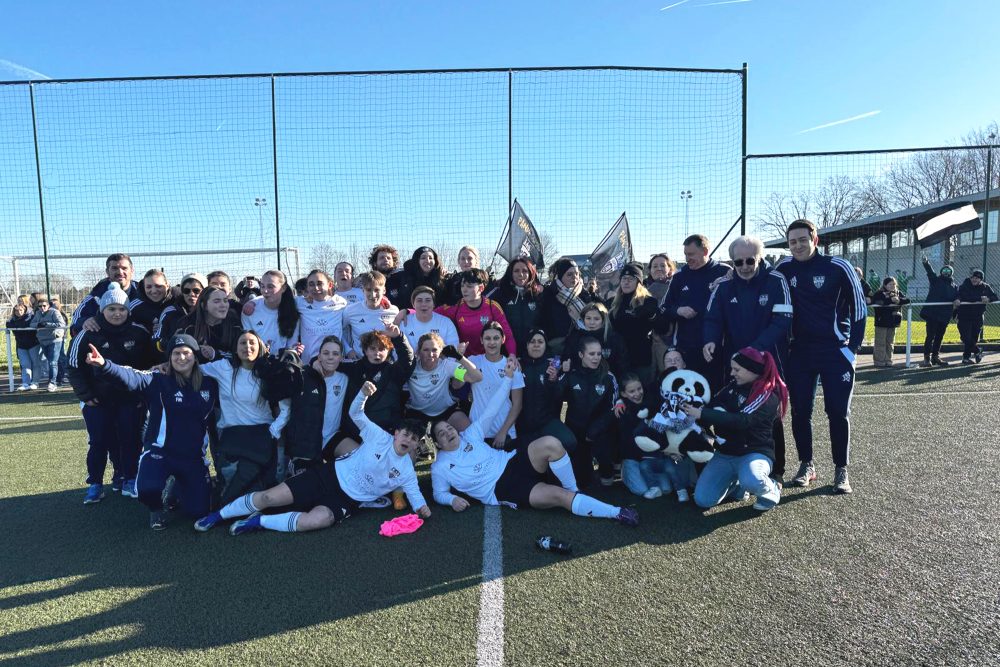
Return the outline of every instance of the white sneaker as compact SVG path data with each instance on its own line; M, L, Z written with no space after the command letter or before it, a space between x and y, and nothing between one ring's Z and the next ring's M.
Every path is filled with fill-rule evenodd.
M677 497L679 503L684 503L689 502L690 498L688 490L683 488L677 490Z
M48 392L54 392L58 389L57 388L56 384L52 383L49 383L47 389Z
M643 493L643 497L646 499L653 499L663 496L662 491L658 486L653 486L648 488L646 492Z
M32 390L37 390L38 388L38 384L36 383L32 383L29 385L29 389Z
M26 385L22 385L16 389L16 392L21 392L28 391L28 386Z

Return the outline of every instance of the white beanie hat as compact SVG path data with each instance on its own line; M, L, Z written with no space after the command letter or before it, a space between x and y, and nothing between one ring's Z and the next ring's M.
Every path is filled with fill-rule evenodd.
M126 306L128 302L128 296L116 282L111 282L106 292L101 298L99 302L101 312L108 306L114 304Z

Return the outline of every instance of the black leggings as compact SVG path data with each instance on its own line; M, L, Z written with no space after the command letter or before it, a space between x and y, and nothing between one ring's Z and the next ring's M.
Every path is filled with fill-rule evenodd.
M943 340L943 337L948 326L949 322L941 322L934 320L926 320L926 335L924 347L924 356L926 360L932 357L938 357Z

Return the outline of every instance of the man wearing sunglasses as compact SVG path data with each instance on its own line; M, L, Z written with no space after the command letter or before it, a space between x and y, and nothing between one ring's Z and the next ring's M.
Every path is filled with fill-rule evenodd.
M716 359L728 359L739 350L748 347L771 353L776 363L780 375L784 378L787 365L789 334L792 323L792 304L788 285L784 276L765 264L763 260L764 245L759 238L742 236L730 243L729 252L734 272L719 282L710 297L704 323L704 346L701 352L708 363ZM775 458L770 476L779 484L783 484L785 460L785 444L782 420L776 420L774 428Z

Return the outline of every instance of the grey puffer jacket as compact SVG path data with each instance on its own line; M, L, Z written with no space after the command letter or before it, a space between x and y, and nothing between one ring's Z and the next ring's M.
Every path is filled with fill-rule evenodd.
M45 345L55 342L60 342L64 339L65 331L64 327L67 323L61 312L56 309L49 307L45 312L40 309L36 310L31 322L31 327L36 328L38 341L41 345Z

